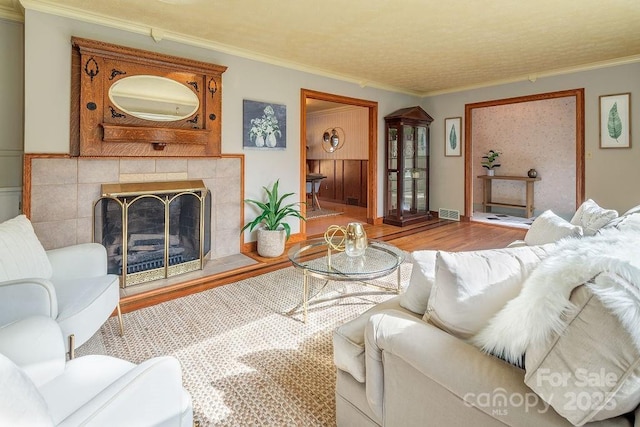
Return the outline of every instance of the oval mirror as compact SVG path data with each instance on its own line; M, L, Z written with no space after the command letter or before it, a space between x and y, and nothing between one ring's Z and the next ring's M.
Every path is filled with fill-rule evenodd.
M188 87L174 80L163 77L148 75L137 75L123 78L114 83L109 90L109 97L112 103L121 110L137 118L154 121L175 121L184 119L194 114L199 109L199 100L197 95Z

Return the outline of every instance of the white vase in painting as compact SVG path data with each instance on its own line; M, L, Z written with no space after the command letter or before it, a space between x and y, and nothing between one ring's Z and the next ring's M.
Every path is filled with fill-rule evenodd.
M277 142L276 138L275 133L271 132L269 134L268 132L265 142L266 146L270 148L274 148L276 146Z
M487 169L487 175L490 176L494 176L494 172L496 172L492 169Z
M255 144L258 147L262 147L265 145L265 141L263 136L261 135L256 135Z

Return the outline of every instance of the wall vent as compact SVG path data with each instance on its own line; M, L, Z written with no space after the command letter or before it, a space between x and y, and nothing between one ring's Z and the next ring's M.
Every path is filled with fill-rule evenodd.
M457 221L460 221L460 212L457 210L440 208L439 211L439 218L442 219Z

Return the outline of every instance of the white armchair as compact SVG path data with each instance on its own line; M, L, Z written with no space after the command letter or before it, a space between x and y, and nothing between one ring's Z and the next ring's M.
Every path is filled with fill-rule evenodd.
M105 322L116 309L117 311L121 335L123 331L123 326L119 303L119 283L117 275L107 274L107 256L105 248L101 244L91 243L75 245L45 252L37 238L29 220L22 215L0 224L0 325L8 324L16 320L35 315L42 315L50 317L58 322L66 340L66 348L72 359L74 349L88 340Z
M0 327L0 421L0 425L25 426L172 426L188 427L193 425L193 409L190 395L182 386L182 374L179 362L173 357L156 357L137 365L117 358L96 355L84 356L66 362L63 337L59 325L49 317L33 316Z

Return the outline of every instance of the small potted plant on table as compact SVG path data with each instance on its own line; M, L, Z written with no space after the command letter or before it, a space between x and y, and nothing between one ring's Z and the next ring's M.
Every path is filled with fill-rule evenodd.
M494 176L494 169L500 167L500 164L498 163L498 159L501 153L493 150L489 150L487 154L482 157L483 160L481 164L487 171L487 175Z
M267 201L265 202L249 199L245 199L246 203L256 206L262 212L255 219L244 226L241 231L242 232L248 228L252 231L261 224L263 226L257 229L257 250L259 255L265 257L275 257L280 256L284 252L286 240L290 237L290 225L284 221L288 217L294 217L307 221L296 207L299 203L284 204L284 200L295 193L286 193L280 197L278 193L279 179L273 185L271 189L264 187L267 197Z

